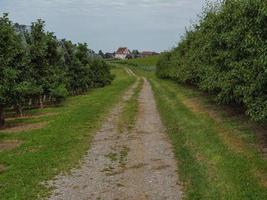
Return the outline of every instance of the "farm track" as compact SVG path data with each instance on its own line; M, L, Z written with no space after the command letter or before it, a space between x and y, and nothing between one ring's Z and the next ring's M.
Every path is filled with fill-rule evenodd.
M77 199L82 200L88 199L93 200L116 200L176 200L181 199L181 192L178 178L176 170L177 167L170 142L164 130L156 105L150 84L145 78L144 83L138 101L139 107L135 126L131 131L125 130L122 134L118 130L118 123L124 107L128 100L131 99L135 89L138 85L138 81L126 92L121 101L113 108L92 142L91 148L84 157L79 168L73 169L69 175L60 175L53 181L49 184L55 188L49 200L73 200ZM130 69L126 69L127 73L136 76Z

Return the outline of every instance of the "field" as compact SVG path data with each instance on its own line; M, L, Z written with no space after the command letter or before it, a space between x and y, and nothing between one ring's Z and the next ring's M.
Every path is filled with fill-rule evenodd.
M1 15L0 20L0 200L267 200L267 5L266 0L212 0L200 1L192 0L168 1L158 0L153 2L148 0L130 1L96 1L92 3L85 1L32 1L31 6L25 7L25 1L14 0L13 2L3 0L0 4ZM181 37L176 44L172 41L176 35ZM36 13L44 18L28 21L36 18ZM55 26L58 33L51 30ZM171 42L174 46L170 50Z
M148 78L152 84L159 111L173 145L176 157L178 161L178 172L184 189L185 199L253 199L267 199L267 163L261 151L264 147L261 136L267 132L258 124L253 123L242 114L236 112L231 108L216 105L209 97L191 87L180 85L172 81L157 79L153 73L144 70L141 61L142 70L138 66L138 62L130 68L137 73Z
M157 62L159 58L159 54L158 56L153 56L142 58L132 59L125 61L126 60L116 61L112 61L115 62L117 64L128 65L132 66L139 67L139 69L143 69L145 71L155 72Z
M107 113L108 109L116 103L124 91L134 82L135 78L128 76L124 70L120 69L116 69L112 71L117 77L111 86L99 89L94 89L84 95L69 98L62 106L46 108L43 110L34 110L29 113L30 118L23 119L19 119L9 122L11 126L29 124L37 130L28 130L22 127L21 129L15 130L11 133L6 130L2 130L0 134L0 144L1 148L0 155L0 174L0 199L23 199L27 200L32 199L37 199L47 194L48 188L44 187L44 182L51 179L60 172L67 172L79 163L79 161L89 148L91 139L95 131L99 126L102 119ZM41 123L42 126L38 128Z
M250 121L240 110L227 106L217 105L212 98L192 87L175 83L174 81L156 78L154 66L158 59L154 57L120 62L111 72L117 76L112 84L103 88L93 89L86 94L69 98L60 105L48 107L42 110L36 109L26 111L24 118L7 118L8 128L1 130L0 139L1 150L0 155L1 172L0 177L2 199L42 199L48 196L55 187L65 189L71 186L62 184L66 182L64 176L70 173L76 184L80 185L85 180L89 179L82 171L85 167L83 157L91 146L96 133L105 143L94 143L94 147L86 158L90 160L91 180L97 180L108 179L110 184L115 190L113 191L103 186L102 198L112 195L121 195L116 188L127 188L128 180L140 181L139 190L151 191L142 184L143 170L148 170L145 174L152 173L153 169L162 170L166 173L171 173L170 167L177 169L180 187L175 191L167 191L168 195L179 195L179 188L183 193L183 199L232 199L236 200L257 199L262 200L267 198L267 164L264 153L266 145L263 141L266 130L264 126ZM156 114L151 112L150 103L154 97L157 107L168 137L171 142L173 152L178 164L167 165L160 165L155 168L149 169L148 167L155 164L151 157L144 165L141 157L145 157L154 152L154 156L163 159L170 159L166 154L166 149L157 152L157 148L162 148L161 137L155 135L157 130L161 130L159 122L153 124ZM86 186L72 186L67 195L77 195L75 188L85 188L81 194L96 190L92 184L86 190ZM53 180L59 173L63 174L63 183L59 182L55 185L48 185L47 181ZM91 163L91 159L96 160L100 153L107 164ZM80 175L75 177L70 170L81 165ZM122 175L131 177L121 182L115 181ZM173 187L169 183L162 187L166 191ZM154 96L149 96L149 84L151 84ZM95 178L94 174L101 169L101 175ZM140 135L144 130L146 134L142 134L143 140L139 141ZM151 186L155 188L154 192L157 186L155 181ZM114 113L108 117L110 108ZM154 146L143 147L145 144ZM109 127L107 133L105 127ZM165 152L164 156L159 152ZM148 133L150 129L152 136Z

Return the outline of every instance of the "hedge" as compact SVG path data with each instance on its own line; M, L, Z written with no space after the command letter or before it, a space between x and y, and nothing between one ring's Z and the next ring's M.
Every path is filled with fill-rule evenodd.
M218 103L230 104L235 103L244 106L246 112L254 121L267 122L267 5L266 0L224 0L222 2L207 6L204 10L199 22L191 27L184 35L176 48L162 55L157 65L157 75L162 78L170 78L175 80L180 83L190 84L194 85L203 91L208 92L216 97Z

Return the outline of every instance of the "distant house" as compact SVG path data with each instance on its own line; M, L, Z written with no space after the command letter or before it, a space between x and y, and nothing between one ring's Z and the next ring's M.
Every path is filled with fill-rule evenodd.
M127 59L131 54L130 50L126 47L122 47L118 48L118 49L115 54L115 58L118 59Z
M141 53L142 57L147 57L151 56L158 55L158 53L150 51L144 51Z

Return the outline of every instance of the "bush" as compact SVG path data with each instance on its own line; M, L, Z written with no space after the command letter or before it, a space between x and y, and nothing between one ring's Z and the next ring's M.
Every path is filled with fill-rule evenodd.
M207 6L202 17L200 18L199 23L194 25L190 30L188 30L177 47L170 52L161 57L157 65L157 75L162 78L171 78L181 83L192 84L196 86L200 89L216 96L217 102L226 104L237 103L245 107L248 115L255 121L267 121L267 23L267 5L265 0L224 0L223 2Z
M68 91L65 86L66 85L62 85L62 84L60 85L55 88L50 90L50 94L52 98L54 98L57 103L61 102L61 101L65 100L68 95Z
M94 85L92 86L97 87L102 87L111 83L114 78L114 77L110 72L110 65L109 65L104 61L103 60L95 59L90 63L91 69L91 77L93 81Z

